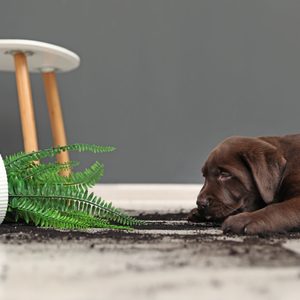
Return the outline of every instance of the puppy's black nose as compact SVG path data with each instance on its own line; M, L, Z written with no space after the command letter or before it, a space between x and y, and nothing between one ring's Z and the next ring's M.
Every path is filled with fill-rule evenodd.
M198 207L204 209L208 207L209 206L210 198L209 196L198 196L197 201L196 203Z

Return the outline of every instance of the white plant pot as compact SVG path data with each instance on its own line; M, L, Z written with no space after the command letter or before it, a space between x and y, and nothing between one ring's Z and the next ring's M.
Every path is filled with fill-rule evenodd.
M8 203L8 186L6 170L4 164L1 154L0 157L0 224L2 223L5 217L7 211Z

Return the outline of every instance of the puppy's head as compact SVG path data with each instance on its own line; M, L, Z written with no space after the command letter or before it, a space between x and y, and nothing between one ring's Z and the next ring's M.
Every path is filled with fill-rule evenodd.
M258 138L236 137L232 137L227 139L215 148L210 154L202 170L205 181L204 185L197 199L198 210L205 214L206 219L221 220L230 215L245 211L252 211L260 208L273 201L276 192L280 184L286 161L277 148L264 140Z

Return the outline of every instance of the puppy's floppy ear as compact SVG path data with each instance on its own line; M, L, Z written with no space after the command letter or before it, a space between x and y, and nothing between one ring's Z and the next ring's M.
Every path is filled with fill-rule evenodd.
M279 152L276 147L262 140L256 140L249 148L241 153L242 159L247 166L250 170L259 192L264 202L268 204L272 202L281 181L286 164L286 160Z

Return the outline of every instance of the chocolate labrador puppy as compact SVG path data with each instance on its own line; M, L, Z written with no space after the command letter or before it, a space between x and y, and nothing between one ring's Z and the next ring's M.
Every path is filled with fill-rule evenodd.
M286 231L300 227L300 134L277 137L230 137L217 146L210 154L202 169L205 182L197 198L197 208L192 210L188 218L191 221L201 221L210 220L223 221L222 228L225 233L230 232L244 234L254 234Z

